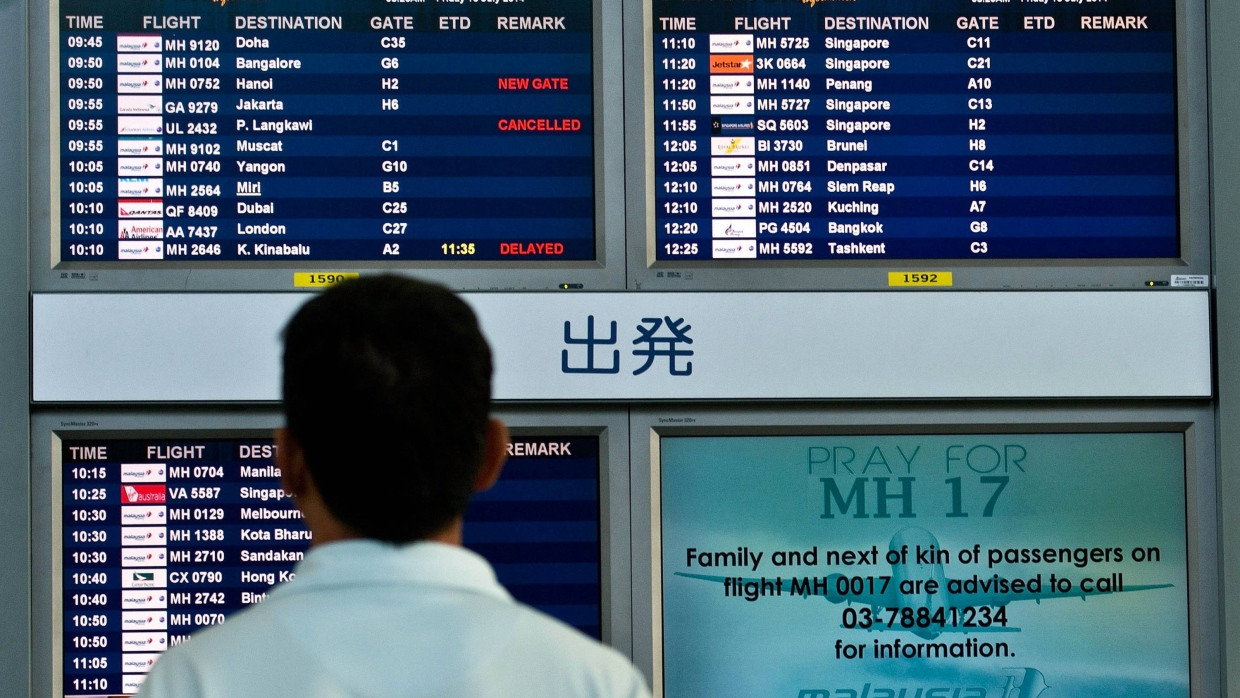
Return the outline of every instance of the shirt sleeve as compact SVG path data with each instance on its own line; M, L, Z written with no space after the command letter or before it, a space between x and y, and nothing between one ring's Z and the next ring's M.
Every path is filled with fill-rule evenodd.
M157 660L138 691L137 698L196 698L203 696L198 675L191 662L185 654L169 650Z

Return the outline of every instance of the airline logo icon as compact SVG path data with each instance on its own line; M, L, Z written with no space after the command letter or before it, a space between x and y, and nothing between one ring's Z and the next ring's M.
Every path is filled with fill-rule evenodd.
M712 114L727 115L751 115L755 114L755 104L753 98L744 96L728 97L722 97L712 96L710 102L710 109Z
M712 178L710 192L713 197L730 197L753 196L755 192L756 184L755 178L737 177L739 178Z
M122 674L122 678L121 693L125 695L132 695L138 693L148 674Z
M118 178L118 197L162 197L163 193L162 178Z
M752 217L756 215L756 206L755 199L713 199L711 206L711 217L729 218L748 217Z
M163 652L168 646L168 633L121 633L121 652Z
M156 482L161 483L166 482L166 465L162 463L154 464L120 464L121 483L148 482Z
M167 614L163 612L127 611L121 612L122 631L147 630L167 630Z
M736 136L732 137L711 137L711 156L752 156L756 154L756 137L745 137Z
M711 34L709 38L709 49L711 53L752 53L754 45L754 38L752 34Z
M163 525L166 521L166 506L129 506L121 508L121 525ZM138 242L120 242L118 246L135 245L145 244Z
M750 241L740 241L736 242L728 241L714 241L712 247L712 257L718 259L756 259L756 242Z
M718 220L712 221L712 238L756 238L757 231L756 226L756 220L752 219L740 219L736 220Z
M118 202L118 218L122 219L139 218L161 218L163 214L163 208L162 199L122 199Z
M117 53L150 52L162 52L162 35L125 34L117 35Z
M731 54L725 55L711 55L710 60L710 66L709 73L714 74L753 74L754 70L753 55Z
M144 157L163 156L163 144L162 139L157 139L133 137L119 137L117 143L117 156Z
M754 78L750 76L726 76L712 75L709 82L711 94L746 94L750 95L754 94Z
M163 135L162 117L156 116L118 116L117 121L118 135Z
M756 127L755 119L750 117L736 116L716 116L711 118L711 133L717 135L737 135L753 133Z
M132 547L130 548L122 548L121 563L121 568L138 567L164 567L167 563L167 553L165 547Z
M163 259L164 253L164 247L162 242L149 242L151 243L121 241L118 245L118 259L140 260Z
M157 653L127 653L122 655L122 671L126 673L143 673L148 672L160 655Z
M130 526L122 528L121 535L122 546L163 546L166 542L166 528L162 526Z
M711 157L711 177L726 177L730 176L751 177L755 174L756 158L750 157Z
M122 53L117 55L117 73L138 73L147 74L160 73L162 69L162 54Z
M167 591L162 589L153 590L126 590L121 593L122 609L129 610L162 610L167 608Z
M117 75L117 93L122 94L157 94L162 92L162 77L158 75Z
M155 240L162 239L164 234L164 224L162 220L119 220L118 225L118 240Z
M165 589L167 585L167 571L163 569L152 569L146 570L137 569L122 571L122 589Z
M124 157L118 159L118 176L139 177L163 177L163 163L162 158L152 157Z
M163 504L166 500L166 485L122 485L121 490L121 504Z
M150 96L132 95L119 95L117 112L121 115L155 115L162 114L163 110L162 97L157 95Z

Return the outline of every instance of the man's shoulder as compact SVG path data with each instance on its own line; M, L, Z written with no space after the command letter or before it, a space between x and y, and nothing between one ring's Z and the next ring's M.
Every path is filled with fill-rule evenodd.
M534 671L542 670L550 674L565 673L567 680L580 686L583 691L577 695L600 696L648 696L643 677L623 654L574 628L537 610L515 603L514 613L518 615L520 621L511 631L507 651L514 653L512 660Z

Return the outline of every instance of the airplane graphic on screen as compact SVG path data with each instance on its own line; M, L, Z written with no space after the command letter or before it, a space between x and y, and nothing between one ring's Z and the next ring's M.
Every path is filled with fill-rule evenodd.
M994 575L975 575L968 580L948 579L940 562L919 562L913 554L905 554L903 563L891 564L891 576L862 576L833 573L824 578L805 577L785 578L780 594L823 597L830 602L862 605L857 614L845 615L849 622L844 627L876 631L907 631L926 639L933 639L946 632L976 633L1019 632L1020 628L1008 625L1005 607L1012 602L1095 596L1167 588L1173 584L1132 585L1123 583L1122 575L1113 574L1093 580L1084 589L1086 578L1075 580L1068 590L1052 588L1044 575L1028 580L1010 580ZM943 550L934 535L922 528L908 527L897 532L890 541L888 551ZM771 584L772 580L675 572L678 576L720 583L733 590ZM731 595L742 595L738 590Z

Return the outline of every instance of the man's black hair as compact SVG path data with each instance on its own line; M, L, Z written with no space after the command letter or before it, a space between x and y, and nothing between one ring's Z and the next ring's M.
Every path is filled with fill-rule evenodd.
M302 306L284 329L282 392L288 430L302 447L307 467L326 505L340 521L366 537L395 542L421 540L441 530L465 510L484 454L489 415L492 366L490 350L468 305L447 288L392 274L349 280L328 289Z

